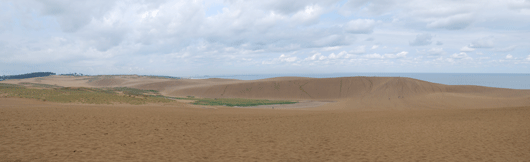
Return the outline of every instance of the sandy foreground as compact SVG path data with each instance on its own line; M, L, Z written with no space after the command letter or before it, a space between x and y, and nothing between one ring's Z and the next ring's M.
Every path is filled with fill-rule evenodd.
M182 102L142 105L99 105L63 104L16 98L0 98L0 162L5 161L530 161L530 91L470 86L450 86L403 78L366 78L360 77L323 79L301 78L277 78L253 81L224 80L220 79L192 80L173 80L131 76L90 78L86 77L66 77L54 76L43 78L6 81L2 83L14 83L27 82L65 86L92 87L112 87L123 86L147 89L155 89L169 96L228 97L283 99L295 99L301 101L298 105L264 106L241 108L198 106Z
M327 110L284 110L228 108L204 109L179 105L124 106L56 104L24 99L2 99L0 101L0 161L526 161L530 160L530 107L483 109L377 111Z

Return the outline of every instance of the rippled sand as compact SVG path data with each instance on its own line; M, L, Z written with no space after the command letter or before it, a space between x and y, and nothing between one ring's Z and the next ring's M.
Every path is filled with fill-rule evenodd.
M203 109L181 103L166 105L133 106L127 105L82 105L49 103L26 99L0 98L0 161L192 161L526 161L530 160L530 107L481 109L403 110L385 110L373 111L309 109L251 109L215 107L217 109Z

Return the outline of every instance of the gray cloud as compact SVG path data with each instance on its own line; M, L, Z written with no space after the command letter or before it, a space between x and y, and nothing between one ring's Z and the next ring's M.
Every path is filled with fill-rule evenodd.
M356 12L361 12L370 15L378 15L383 14L390 11L390 9L398 6L396 2L392 0L348 0L341 9L340 11L344 14L348 15L352 14Z
M459 51L464 52L471 52L476 50L473 48L468 47L470 46L465 46L459 49L461 50Z
M493 50L500 52L509 52L515 50L515 48L518 46L514 45L511 45L513 46L504 47L506 48L496 48Z
M115 6L115 0L80 0L76 1L62 0L42 0L35 3L36 7L39 8L41 13L45 15L50 15L55 16L58 22L62 26L63 31L68 32L74 32L87 25L88 25L93 18L99 19Z
M257 5L264 6L264 9L271 10L284 14L292 14L305 9L309 5L329 6L334 4L340 0L294 0L290 1L278 0L271 0L269 1L250 2L254 4L250 4L253 5ZM232 3L239 3L242 1L229 1Z
M492 37L483 37L485 38L478 39L472 42L469 46L471 48L492 48L494 45L494 38Z
M355 19L357 20L352 20L347 23L344 27L344 30L347 32L355 34L368 34L373 32L373 29L376 23L374 20L368 19Z
M12 24L12 20L6 16L4 14L0 13L0 32L2 32L6 30L11 29Z
M418 34L414 40L410 42L409 43L410 46L423 46L432 44L431 38L432 40L432 35L427 33L423 33L425 34Z
M451 30L458 30L467 28L470 25L476 20L476 13L481 12L482 8L476 4L484 2L482 1L474 0L456 1L433 0L427 1L416 0L408 1L400 1L398 4L396 1L388 0L378 0L374 1L364 0L350 0L340 9L340 13L347 15L357 14L365 16L374 16L393 15L393 20L397 20L410 23L422 23L427 28L435 28Z
M428 50L426 50L418 51L418 53L431 56L440 56L446 54L446 52L442 49L444 48L432 48Z
M447 17L441 18L433 21L427 24L426 26L430 28L442 28L452 30L464 29L472 23L474 19L471 14L456 14L458 15L454 15Z
M519 10L526 9L530 9L530 0L526 0L524 1L513 1L509 3L509 5L510 9Z

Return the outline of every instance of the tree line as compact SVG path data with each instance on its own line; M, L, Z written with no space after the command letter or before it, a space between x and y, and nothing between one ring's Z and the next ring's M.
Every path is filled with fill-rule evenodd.
M8 75L0 76L0 80L15 79L24 79L28 78L43 77L52 75L56 75L56 73L50 72L35 72L31 73L16 75Z

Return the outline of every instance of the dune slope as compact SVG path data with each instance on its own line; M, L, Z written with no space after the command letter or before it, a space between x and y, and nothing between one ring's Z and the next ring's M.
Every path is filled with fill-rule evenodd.
M523 106L530 105L530 90L520 90L473 86L455 86L432 83L411 78L389 77L347 77L345 78L278 78L230 83L224 83L183 88L169 92L169 95L179 96L190 95L201 97L216 98L256 98L279 99L308 100L329 100L342 101L336 107L344 108L373 109L383 108L398 109L449 108L483 108L504 107Z
M386 109L436 109L459 108L490 108L507 107L530 106L530 90L519 90L463 85L446 85L428 82L410 78L396 77L357 77L323 78L283 77L249 81L226 79L172 79L138 76L111 76L77 77L52 76L48 77L6 81L10 83L32 82L44 84L53 84L61 86L112 87L130 87L134 88L158 90L164 95L171 96L192 96L208 98L240 98L263 99L298 100L339 101L331 106L326 107L369 110Z

